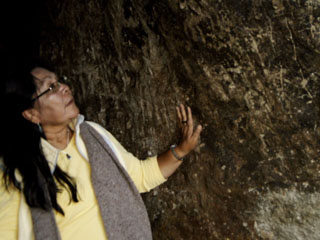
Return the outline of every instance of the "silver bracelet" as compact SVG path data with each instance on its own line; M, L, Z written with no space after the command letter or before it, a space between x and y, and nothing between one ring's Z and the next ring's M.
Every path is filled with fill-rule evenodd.
M177 146L178 145L173 144L175 145L171 145L170 148L170 149L172 153L176 159L182 161L183 159L183 157L179 157L176 152L175 149Z

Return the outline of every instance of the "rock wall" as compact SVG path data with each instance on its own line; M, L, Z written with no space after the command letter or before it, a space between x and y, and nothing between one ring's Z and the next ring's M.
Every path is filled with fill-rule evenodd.
M179 139L175 106L183 102L192 108L196 122L202 124L204 128L198 148L187 158L182 166L166 183L144 196L153 229L154 239L320 239L318 203L320 160L320 129L319 125L320 103L320 2L316 0L275 0L269 1L219 0L149 1L136 0L130 1L79 0L59 1L52 0L46 2L47 19L41 33L40 46L41 55L56 63L58 71L72 87L81 110L89 119L99 122L111 131L129 151L142 158L162 152Z

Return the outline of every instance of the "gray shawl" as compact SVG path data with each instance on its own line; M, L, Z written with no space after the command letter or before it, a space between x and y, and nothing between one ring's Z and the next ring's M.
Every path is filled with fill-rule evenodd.
M98 202L108 240L147 240L152 239L151 229L146 209L139 193L131 179L120 163L108 144L104 141L102 137L95 129L85 122L80 125L80 134L86 146L91 167L91 178L93 186ZM47 211L37 208L31 208L31 212L34 232L36 240L60 240L61 236L57 227L53 211Z

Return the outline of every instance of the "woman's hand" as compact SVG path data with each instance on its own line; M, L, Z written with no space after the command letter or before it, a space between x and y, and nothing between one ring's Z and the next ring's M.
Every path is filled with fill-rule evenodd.
M191 110L189 107L185 108L183 104L179 104L181 106L177 107L177 112L180 124L182 131L182 138L179 145L172 150L172 149L160 154L157 158L160 169L164 178L167 178L173 174L176 170L182 163L179 159L184 157L191 151L195 148L198 142L202 127L201 125L198 125L194 131L194 128Z
M190 107L185 108L184 104L180 104L177 108L176 106L177 114L179 119L180 125L182 132L182 137L180 143L175 149L176 152L179 157L183 157L185 156L191 151L195 148L198 142L200 134L202 130L202 125L198 125L194 130L194 125L193 121L192 114Z

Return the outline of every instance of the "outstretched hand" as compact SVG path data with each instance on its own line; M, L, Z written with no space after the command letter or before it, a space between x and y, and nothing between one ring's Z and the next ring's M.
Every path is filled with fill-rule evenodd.
M198 125L194 130L194 125L193 121L192 114L190 107L185 108L184 104L180 104L177 108L176 106L177 113L179 120L179 124L181 128L182 136L181 140L179 145L177 146L176 151L180 158L185 156L195 148L197 144L202 130L202 125Z
M167 151L161 154L157 158L159 167L165 179L173 174L176 170L182 163L181 158L185 157L187 154L195 148L198 142L202 127L200 124L194 130L194 126L191 109L189 107L185 108L185 107L182 103L176 108L180 126L181 127L182 135L181 140L178 146Z

